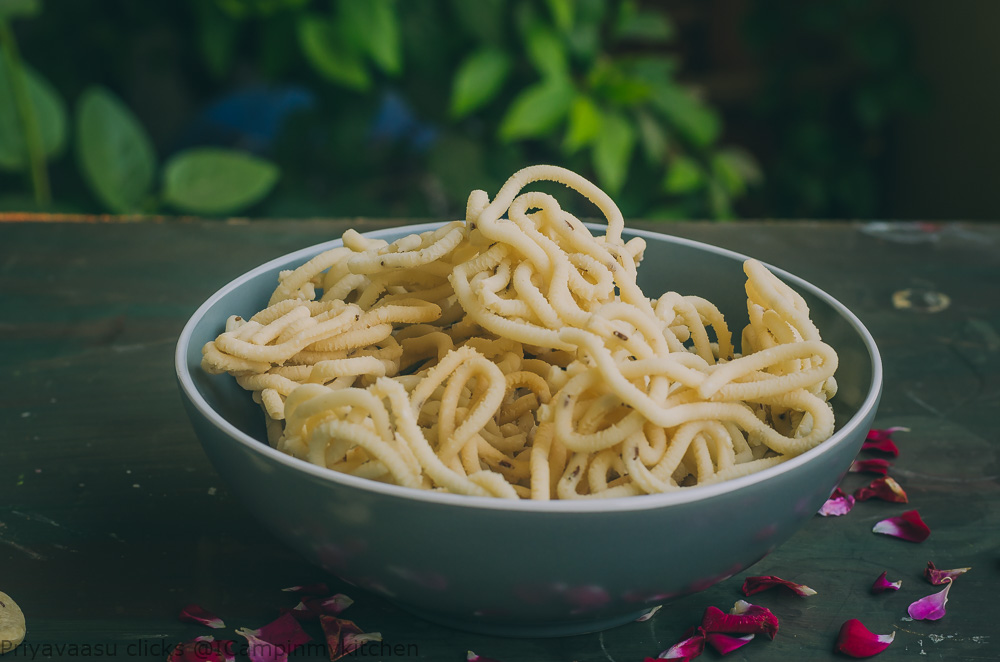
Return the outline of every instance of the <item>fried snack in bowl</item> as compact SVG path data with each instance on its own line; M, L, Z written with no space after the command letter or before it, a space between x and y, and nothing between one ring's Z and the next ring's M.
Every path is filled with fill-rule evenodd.
M466 219L345 237L279 258L240 277L212 296L191 318L177 345L177 374L195 430L220 474L266 526L329 572L439 622L477 631L555 636L595 630L627 621L654 605L708 586L758 561L814 514L847 469L874 417L881 386L880 358L869 333L845 307L807 282L743 256L702 244L627 228L608 196L571 172L544 166L518 172L491 202L483 191L471 194ZM583 224L546 194L522 190L539 178L559 181L591 198L608 224Z

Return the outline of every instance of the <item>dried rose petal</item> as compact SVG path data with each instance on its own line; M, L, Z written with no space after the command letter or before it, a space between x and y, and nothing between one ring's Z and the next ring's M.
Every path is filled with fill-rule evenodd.
M363 634L361 628L352 621L322 614L319 618L328 647L331 662L335 661L353 651L357 646L347 650L348 642L356 641L357 636Z
M644 613L636 619L636 622L644 622L650 619L661 609L663 605L657 605Z
M286 613L275 620L255 630L244 628L236 630L237 634L246 638L248 642L248 655L252 662L285 662L291 652L311 639L298 622L291 614Z
M720 655L725 655L745 645L754 639L755 634L747 634L739 637L722 633L710 633L705 636L706 642L714 648Z
M822 516L841 516L847 514L853 507L855 503L855 498L847 494L838 486L833 492L830 497L823 505L817 513Z
M872 498L877 498L885 501L897 503L908 503L908 498L906 493L900 485L892 478L888 476L884 476L874 480L866 487L858 488L854 493L854 497L859 501L866 501Z
M842 625L835 644L835 651L857 658L871 657L885 650L894 641L895 631L887 635L877 635L871 632L858 619L850 619Z
M801 597L807 597L818 593L813 589L804 585L785 580L775 576L755 576L746 578L741 590L747 596L778 586L783 586L788 588Z
M908 613L910 617L916 620L938 620L945 615L945 607L953 581L948 577L945 588L942 591L929 595L910 604L908 608Z
M930 536L930 530L920 517L917 510L910 510L903 513L899 516L886 519L878 522L873 528L873 532L892 536L913 542L922 542Z
M889 582L887 579L887 572L882 572L872 585L871 590L872 593L877 594L884 592L888 590L896 591L901 588L901 580L894 582Z
M763 607L751 604L741 600L736 603L730 614L725 613L713 606L706 607L701 626L706 633L719 632L729 634L767 634L772 640L777 633L779 625L777 617L769 610Z
M937 569L933 562L929 561L925 570L924 575L932 585L942 585L972 569L968 567L947 570Z
M888 460L877 458L853 461L849 469L850 472L865 473L873 473L882 475L886 475L891 465Z
M224 628L225 625L222 619L197 604L190 604L183 608L178 617L180 621L198 623L213 628Z
M234 662L235 658L233 650L236 642L231 640L216 640L210 636L205 637L198 637L193 640L182 642L173 648L167 658L167 662Z
M895 457L899 454L898 448L891 439L891 435L895 432L904 431L909 433L910 429L903 427L892 427L885 429L873 429L869 431L863 444L861 450L864 451L875 451L888 453Z
M329 595L330 591L326 583L316 583L314 584L293 586L281 589L284 592L290 592L297 595L316 596L324 596Z
M700 656L704 649L706 638L706 632L700 627L696 628L691 628L683 635L683 639L658 655L657 660L673 660L688 661L696 657Z
M473 651L467 651L467 662L498 662L497 660L475 654Z

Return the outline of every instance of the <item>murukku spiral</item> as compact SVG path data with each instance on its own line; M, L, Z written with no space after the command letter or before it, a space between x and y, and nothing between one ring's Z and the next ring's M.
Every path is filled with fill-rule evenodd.
M440 490L463 495L540 499L604 498L666 492L722 481L772 466L816 446L833 434L834 418L828 401L836 392L837 353L821 339L803 298L754 259L744 263L749 324L741 332L739 354L722 313L709 300L670 292L650 300L635 281L645 244L641 238L624 239L622 214L606 194L575 173L553 166L533 166L514 174L491 201L483 190L470 194L465 220L388 242L347 231L340 245L281 275L267 307L248 319L230 317L223 332L202 350L205 371L231 374L265 411L269 443L285 453L336 471L413 488ZM593 201L608 223L605 234L596 236L551 195L523 189L539 179L562 183Z

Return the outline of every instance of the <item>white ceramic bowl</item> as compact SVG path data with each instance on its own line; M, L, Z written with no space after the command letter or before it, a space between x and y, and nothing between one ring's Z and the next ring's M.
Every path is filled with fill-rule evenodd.
M181 333L176 349L176 373L187 411L208 456L230 488L263 525L311 561L345 581L377 593L427 619L468 630L518 636L559 636L599 630L632 620L654 605L706 588L749 567L784 541L814 515L852 463L875 416L883 379L879 355L871 335L849 310L813 285L775 268L774 272L804 296L823 338L839 352L838 393L833 402L838 427L833 437L804 454L753 475L675 493L602 500L534 502L463 496L410 489L336 473L284 454L266 445L261 411L229 375L211 376L200 370L201 347L223 330L225 319L234 313L247 317L264 307L281 270L294 268L320 252L341 244L339 239L295 252L251 270L220 289L195 312ZM641 287L652 297L668 289L705 297L719 306L733 330L747 323L742 255L700 243L642 231L626 231L625 236L644 236L648 245L639 271ZM438 226L429 223L370 233L387 240Z

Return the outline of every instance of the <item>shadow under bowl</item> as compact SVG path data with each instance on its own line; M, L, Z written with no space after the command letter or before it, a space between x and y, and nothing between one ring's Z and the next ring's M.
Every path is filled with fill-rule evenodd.
M266 528L315 564L351 584L375 592L423 618L465 630L509 636L564 636L596 631L629 622L653 606L707 588L751 566L782 543L813 516L845 474L873 422L883 379L879 354L871 335L847 308L811 284L778 269L771 269L805 298L824 339L839 353L838 393L832 402L836 418L836 434L815 448L777 466L745 477L673 493L600 500L532 502L465 496L409 489L336 473L279 452L267 445L261 410L229 375L212 376L200 370L201 347L221 333L228 315L251 316L265 306L282 270L295 268L317 254L341 244L336 240L291 253L254 269L221 288L196 311L182 331L176 347L176 373L186 409L208 457L233 492ZM643 290L654 298L667 289L703 297L716 304L736 332L747 323L742 255L705 244L633 229L624 235L644 237L648 245L638 275ZM388 241L440 225L424 224L369 233Z

